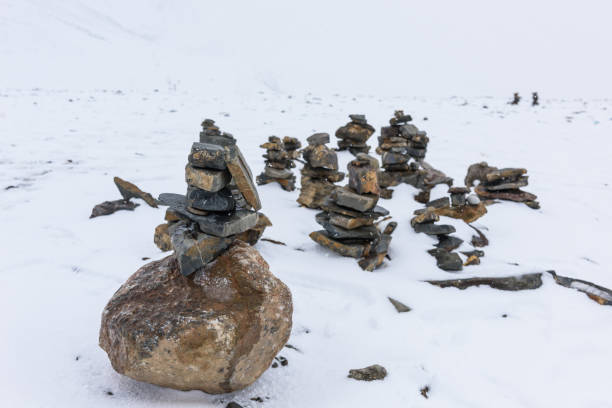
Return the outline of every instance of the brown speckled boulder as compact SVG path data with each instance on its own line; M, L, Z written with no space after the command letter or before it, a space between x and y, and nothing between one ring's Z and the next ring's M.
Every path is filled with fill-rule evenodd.
M273 359L289 338L292 322L292 303L290 290L269 271L268 265L256 249L241 241L236 241L229 249L212 262L189 277L182 276L174 255L145 265L130 277L113 296L103 311L99 345L107 352L115 371L137 380L182 390L198 389L210 393L224 393L241 389L253 383L270 365Z

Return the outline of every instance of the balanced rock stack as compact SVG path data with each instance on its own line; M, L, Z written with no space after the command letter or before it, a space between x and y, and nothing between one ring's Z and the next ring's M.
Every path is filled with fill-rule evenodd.
M361 114L351 114L349 117L351 121L338 129L335 134L338 139L338 150L349 150L354 156L358 153L368 153L371 147L367 145L367 141L370 137L375 132L375 128L368 124L365 115Z
M479 183L475 188L475 193L482 199L489 200L498 199L519 202L523 202L531 208L537 209L540 208L536 195L522 190L520 188L528 185L528 181L527 170L523 168L504 168L500 169L490 166L485 162L481 162L472 165L468 168L468 172L464 181L466 186L471 187L477 179Z
M429 140L425 131L420 130L414 125L409 123L412 119L410 115L404 114L403 110L398 110L390 120L390 126L381 127L381 135L378 139L379 145L376 150L381 156L382 166L384 170L380 172L381 198L391 198L392 190L388 188L403 183L412 185L427 192L426 197L431 188L438 184L444 183L452 185L452 179L448 177L442 172L435 169L423 161L425 157Z
M382 233L374 223L378 217L388 215L388 211L377 205L380 190L377 179L378 161L374 158L364 153L358 153L356 158L348 164L349 183L346 187L337 187L321 206L324 211L316 215L316 221L325 229L310 233L311 239L343 256L358 258L360 267L365 270L372 271L382 264L387 253L391 239L391 235L398 223L390 222Z
M338 160L336 152L326 146L330 139L329 134L325 133L316 133L307 138L308 146L301 152L303 157L306 162L301 171L301 189L297 202L302 205L312 209L318 209L326 198L331 194L335 187L334 183L343 181L345 174L338 171Z
M219 132L212 120L206 120L199 142L193 144L186 168L187 195L163 194L158 198L161 205L170 205L166 214L174 254L143 266L113 295L103 312L100 333L100 345L107 353L115 370L137 380L182 390L198 389L210 393L224 393L239 390L253 383L271 364L288 339L291 329L292 301L288 288L269 271L269 266L257 251L242 240L241 236L257 226L258 212L261 205L249 168L231 135Z
M299 159L300 155L301 142L296 138L285 136L282 141L286 151L287 151L290 160L294 163L294 160Z
M449 207L448 202L448 197L444 197L428 204L427 208L414 211L415 216L411 220L411 225L416 233L423 233L435 237L439 240L434 249L428 251L431 255L435 257L439 268L446 271L458 271L462 270L463 262L459 255L453 251L459 247L463 242L460 238L450 235L457 230L451 225L440 225L435 223L441 219L436 212L436 208L442 208Z
M283 141L279 138L275 136L270 136L267 142L260 146L268 151L262 156L266 159L264 171L257 177L257 184L262 185L274 182L279 183L284 190L289 191L295 190L295 177L291 170L295 165L294 160L295 148L290 154L287 150ZM292 143L293 148L296 143ZM289 140L290 144L293 141Z

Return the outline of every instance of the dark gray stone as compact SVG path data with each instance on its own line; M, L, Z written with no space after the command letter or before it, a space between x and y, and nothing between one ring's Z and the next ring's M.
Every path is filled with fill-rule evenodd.
M456 232L456 228L451 225L440 225L431 223L427 224L423 223L421 224L416 224L413 229L418 233L424 233L430 235L435 235L450 234Z
M451 251L459 247L463 242L463 240L457 237L449 235L439 235L438 238L439 242L435 246L438 248L446 250Z
M433 249L428 252L436 258L437 266L441 269L447 271L461 271L463 266L463 262L457 253L448 251L441 249Z
M293 177L293 173L288 169L277 169L272 167L266 166L264 170L264 174L269 177L271 178L278 179L288 179Z
M448 197L441 197L443 198L436 199L431 201L426 204L426 207L441 208L449 207L450 206L449 199Z
M411 124L405 124L399 127L399 134L403 137L409 139L417 135L418 129L415 125Z
M330 135L327 133L315 133L306 139L309 145L315 146L318 145L322 145L326 144L330 142Z
M186 207L186 197L185 195L170 193L163 193L159 196L158 200L161 205L174 207L179 206Z
M227 187L215 193L209 192L189 186L187 192L186 199L187 197L187 205L194 208L205 211L226 212L232 211L235 206L235 202L232 196L231 190Z
M462 279L434 281L425 281L431 284L442 288L453 287L464 290L469 287L484 285L489 286L495 289L510 291L514 291L536 289L542 286L541 272L508 277L481 277Z
M350 118L352 122L362 124L367 124L366 116L363 114L350 114L349 117Z
M470 251L461 251L462 254L468 257L472 256L476 256L480 258L485 256L485 255L484 251L480 250L472 250Z
M406 163L409 159L409 157L404 154L397 152L388 151L383 153L381 159L383 167L384 166L392 165L397 164L401 164Z
M171 241L179 266L182 275L188 276L203 267L208 263L215 259L219 254L229 247L234 240L234 237L225 238L214 236L196 231L183 221L170 225L169 230Z
M464 193L460 193L462 194L451 194L450 199L451 197L451 205L455 207L460 206L462 206L466 204L466 198Z
M378 201L378 196L371 194L358 194L346 187L342 188L337 188L332 194L332 198L335 200L336 204L363 212L370 210L375 207Z
M352 229L347 229L334 225L329 222L329 215L323 212L315 215L315 220L324 227L329 237L338 240L350 239L361 240L375 240L380 234L375 225L364 226Z
M121 210L126 210L133 211L139 204L123 199L112 201L106 201L102 203L97 205L93 208L91 213L90 218L94 218L94 217L113 214L115 212Z

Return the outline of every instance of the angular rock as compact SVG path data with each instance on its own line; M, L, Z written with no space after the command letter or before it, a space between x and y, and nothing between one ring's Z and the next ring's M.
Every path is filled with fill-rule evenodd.
M463 240L457 237L450 235L439 235L438 238L439 242L435 245L437 248L445 250L450 252L458 248L463 242Z
M364 381L383 380L387 375L387 370L383 367L377 364L363 368L359 369L350 369L348 377L357 380Z
M309 146L304 149L302 153L304 158L309 164L312 168L322 168L335 171L338 170L338 160L336 152L323 145L315 145L313 146Z
M487 191L485 186L479 185L475 189L476 194L481 198L488 199L497 199L513 201L518 202L535 201L538 197L536 195L520 190L515 190L491 191Z
M601 305L612 305L612 290L596 284L586 281L558 275L555 271L551 270L547 273L551 274L556 283L565 287L574 289L584 293L590 298Z
M351 122L346 125L341 127L337 130L335 134L337 138L342 139L353 141L359 143L365 143L369 138L376 130L371 126L366 123L359 123Z
M361 212L341 206L336 205L329 197L320 205L321 209L330 213L335 213L351 217L358 218L376 218L380 216L387 216L389 213L389 211L378 205L371 210L365 212Z
M483 247L489 245L489 242L487 238L479 229L474 226L470 224L467 225L469 226L476 231L478 235L477 236L473 235L471 239L471 244L475 247Z
M353 160L348 166L349 187L359 194L370 193L376 195L380 194L380 189L378 181L378 174L377 169L368 164L363 164L355 160Z
M487 162L479 162L469 166L464 182L465 186L470 187L474 186L474 181L482 182L486 180L486 174L490 173L493 171L499 170L495 167L492 167L487 164Z
M231 174L226 170L218 170L198 168L193 167L191 164L187 164L185 168L185 180L189 185L211 192L217 192L226 186L231 181Z
M440 216L446 216L457 219L460 219L467 223L474 222L487 213L487 209L483 202L477 205L466 205L453 207L439 208L434 210L435 213Z
M163 252L172 250L172 245L168 227L170 226L166 223L158 225L155 229L154 238L154 242L157 247Z
M363 226L369 225L373 225L375 219L371 218L356 218L334 213L329 213L329 223L349 230Z
M438 268L443 270L452 272L457 271L461 271L463 266L463 262L457 253L448 251L441 249L436 248L428 251L430 254L436 258Z
M309 236L312 240L321 245L326 247L343 256L357 258L361 258L365 252L369 245L365 244L347 244L333 239L329 237L327 231L323 230L315 231L309 234Z
M259 211L261 208L261 204L257 189L253 181L253 177L249 167L241 152L237 146L230 146L225 148L228 155L227 167L233 178L233 179L245 200L255 211Z
M213 213L206 215L197 215L192 213L181 207L176 207L175 211L181 216L197 223L202 232L220 237L226 237L246 231L254 227L257 222L257 212L246 210L238 210L231 214L217 213Z
M439 216L437 215L432 207L427 207L426 210L420 213L411 219L411 226L414 227L418 224L430 224L439 221Z
M113 180L124 200L128 200L132 198L139 198L146 202L151 207L157 208L157 202L150 194L140 190L137 186L118 177L115 176Z
M441 225L430 223L423 223L421 224L417 224L413 227L416 233L424 233L428 235L433 235L450 234L456 232L456 228L451 225Z
M518 180L519 178L526 181L528 179L525 177L520 177L527 173L527 170L523 168L503 168L505 169L493 170L486 173L484 180L487 184L504 180Z
M235 235L235 238L245 242L251 245L255 245L262 236L265 230L268 226L272 226L272 224L268 217L262 213L258 213L257 221L256 225L252 228L244 232Z
M425 281L431 284L442 288L453 287L464 290L469 287L484 285L489 286L495 289L510 291L514 291L536 289L542 285L541 273L531 273L522 275L506 277L480 277L463 279L435 281L433 280Z
M441 197L441 198L431 201L426 204L426 207L439 208L451 207L450 206L449 197Z
M232 211L235 207L235 202L231 192L228 188L224 188L214 193L199 189L189 186L187 191L186 200L187 205L194 208L205 211L226 212Z
M89 218L92 218L100 216L113 214L115 212L121 210L126 210L133 211L139 204L130 201L125 199L119 199L121 200L110 201L106 201L102 203L95 206L92 210L92 212Z
M181 274L188 276L203 267L214 259L232 244L235 238L231 237L226 238L214 236L196 231L183 221L171 225L169 229L171 243L174 250Z
M286 179L293 178L294 176L290 169L278 169L271 167L266 167L264 171L265 175L271 178L280 179Z
M226 393L242 389L251 384L268 368L289 337L291 329L292 303L290 290L269 271L269 267L256 250L241 241L237 241L226 252L194 274L192 279L185 278L179 272L175 256L170 256L143 266L113 295L103 312L100 333L100 345L107 353L115 370L136 380L181 390L201 390L208 393Z
M387 298L390 302L395 308L398 313L403 313L411 311L412 309L401 302L393 298L389 297Z
M332 194L332 197L338 205L364 212L370 210L375 207L378 201L378 196L371 194L357 194L348 187L336 188Z
M207 143L202 143L194 142L191 149L188 159L189 163L194 167L222 170L226 169L226 153L223 146Z
M529 177L525 176L515 181L510 181L497 184L485 184L484 187L486 190L491 191L507 190L518 189L528 185L528 178Z
M309 145L314 146L322 145L326 144L330 142L330 137L328 133L315 133L307 138L307 141Z

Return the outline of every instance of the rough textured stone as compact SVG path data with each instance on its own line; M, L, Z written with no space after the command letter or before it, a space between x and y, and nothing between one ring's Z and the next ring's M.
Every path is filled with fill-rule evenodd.
M435 281L431 280L425 282L444 288L453 287L460 289L465 289L469 287L484 285L489 286L495 289L510 291L526 290L539 288L542 284L541 273L534 273L508 277L480 277L463 279Z
M418 224L429 223L437 222L440 218L435 212L433 208L427 207L425 211L421 212L410 220L412 228L413 227Z
M255 245L262 236L265 230L268 226L272 226L272 224L268 217L262 213L258 213L257 221L256 225L252 228L244 232L235 235L235 238L243 241L251 245Z
M477 205L466 205L454 207L439 208L434 210L435 213L440 216L446 216L457 219L460 219L467 223L474 222L487 213L486 206L482 202Z
M233 180L243 196L245 200L255 211L259 211L261 208L261 204L257 189L253 181L253 176L247 163L238 147L234 145L225 148L228 156L227 166L233 178Z
M343 256L357 258L361 258L369 246L365 244L346 244L336 240L330 238L325 230L321 230L319 231L315 231L309 234L309 236L312 240L321 245L326 247Z
M438 248L448 251L452 251L458 248L463 242L463 240L457 237L450 235L438 235L438 242L435 246Z
M231 237L223 238L196 231L183 221L169 226L169 231L171 243L175 251L175 255L178 261L180 271L184 276L188 276L206 265L232 244L235 238Z
M205 211L227 212L233 210L235 207L235 202L231 192L228 188L224 188L214 193L191 187L188 187L186 198L187 205L194 208Z
M282 179L286 179L294 177L292 172L288 169L279 169L271 167L266 167L264 171L266 176L270 177L271 178Z
M347 229L352 229L368 225L373 225L375 219L371 218L356 218L334 213L329 213L329 222L334 225Z
M528 172L523 168L503 168L505 169L493 170L486 173L483 182L484 180L487 184L507 180L523 180L527 181L527 177L521 177Z
M225 170L220 170L197 168L193 167L191 164L187 164L185 168L185 180L189 185L211 192L217 192L226 186L231 181L231 176L229 172Z
M361 164L355 160L349 163L348 167L349 187L359 194L370 193L376 195L380 194L380 189L378 181L378 175L377 168L371 166L367 164Z
M298 203L309 208L314 209L320 208L322 204L330 195L336 187L331 183L325 180L314 179L307 177L302 177L300 194L297 200Z
M115 212L121 210L126 210L133 211L139 204L123 199L112 201L106 201L102 203L95 206L92 210L92 212L89 218L94 218L100 216L113 214Z
M443 249L436 248L429 251L428 252L436 258L438 268L443 270L452 272L457 271L461 271L463 266L463 262L457 253L447 251Z
M337 138L344 139L352 141L359 143L365 143L368 139L375 131L373 127L367 124L351 122L346 125L341 127L337 130L335 134Z
M348 187L336 188L332 194L332 197L338 205L354 209L358 211L367 211L375 207L378 201L378 196L373 194L357 194Z
M315 133L307 138L307 141L309 145L313 146L322 145L326 144L330 142L330 135L327 133Z
M535 201L538 197L536 195L520 190L515 190L491 191L487 191L485 186L479 185L475 188L476 195L477 193L480 198L489 199L498 199L519 202Z
M552 275L556 283L562 286L580 291L586 294L588 297L601 305L612 305L612 290L596 284L586 281L558 275L556 272L551 270L546 272Z
M155 228L154 239L155 244L160 250L164 252L172 250L172 245L168 228L170 226L166 223L164 223L159 225Z
M195 142L192 146L188 159L189 163L194 167L208 168L213 169L222 170L226 169L226 153L223 146L206 143L201 143Z
M323 145L318 145L310 146L310 145L304 149L302 153L304 158L309 164L312 168L322 168L335 171L338 170L338 160L336 152Z
M469 166L464 182L465 186L470 187L474 186L474 181L482 182L486 180L486 174L487 174L498 169L495 167L489 166L487 162L479 162Z
M378 364L359 369L350 369L348 377L354 379L362 381L367 381L380 380L384 379L387 375L387 370L382 366Z
M158 203L150 194L143 191L133 184L118 177L114 177L113 181L117 187L120 193L125 200L129 200L131 198L139 198L146 202L150 206L156 208Z
M451 225L441 225L430 223L422 223L420 224L415 224L413 228L418 233L424 233L429 235L433 235L448 234L456 232L456 229Z
M182 390L200 390L210 393L225 393L239 390L253 383L270 365L289 337L291 329L292 304L290 290L270 272L267 264L256 250L241 241L237 241L228 250L189 279L181 276L174 256L150 263L139 269L112 297L103 312L100 333L100 346L106 351L115 370L136 380Z
M426 204L426 207L440 208L449 207L450 205L449 198L447 197L442 197L431 201Z

